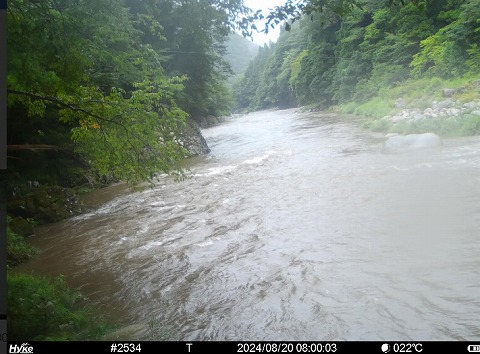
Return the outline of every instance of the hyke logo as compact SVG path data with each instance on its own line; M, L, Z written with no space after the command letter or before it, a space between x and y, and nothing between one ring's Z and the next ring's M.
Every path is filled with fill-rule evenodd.
M9 349L9 353L12 354L29 354L33 353L33 347L31 346L27 343L23 343L22 345L10 344Z

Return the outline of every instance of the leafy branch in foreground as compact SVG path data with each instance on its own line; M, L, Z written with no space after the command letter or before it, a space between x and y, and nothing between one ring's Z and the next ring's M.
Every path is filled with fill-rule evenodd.
M72 139L77 145L77 151L83 155L91 158L92 164L101 174L112 173L117 177L128 182L136 183L143 180L152 181L156 174L163 172L168 173L176 162L189 154L180 144L178 137L179 130L185 122L187 114L175 105L173 98L174 93L182 88L179 78L156 82L146 81L136 84L136 90L132 92L130 97L126 97L127 93L120 89L113 89L109 95L102 98L105 103L91 105L90 110L95 116L111 117L102 121L96 119L92 116L68 110L61 110L62 120L69 121L74 120L79 122L79 126L72 130ZM94 99L97 92L93 92Z
M121 1L73 0L48 0L41 2L30 0L12 0L8 10L8 59L9 71L7 79L9 117L15 117L19 131L23 121L29 128L37 120L44 119L48 130L54 131L57 126L62 126L74 148L100 175L112 175L118 179L134 184L144 181L152 181L156 173L169 172L177 161L188 154L177 141L178 130L185 122L187 113L177 105L179 94L183 92L186 78L177 73L166 76L162 64L165 58L147 42L133 20L128 7ZM21 148L55 147L55 141L37 136L27 136L18 132L10 135L9 144Z
M111 174L120 179L133 184L143 181L152 181L156 174L170 171L175 162L187 156L188 152L182 148L178 139L178 133L186 118L187 114L175 105L174 95L183 89L182 82L186 79L177 77L169 79L162 78L134 84L135 90L128 93L124 89L114 88L105 96L97 87L80 87L75 96L65 95L55 97L15 90L9 90L9 94L24 96L21 100L26 107L37 107L34 112L41 114L42 110L38 108L52 105L58 109L60 121L73 125L71 136L75 146L75 150L90 162L91 166L101 174Z

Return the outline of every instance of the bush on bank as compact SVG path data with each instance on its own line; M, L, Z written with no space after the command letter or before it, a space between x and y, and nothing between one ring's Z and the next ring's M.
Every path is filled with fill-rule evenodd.
M62 276L51 279L44 277L8 271L7 275L8 303L8 340L46 340L50 341L67 340L94 340L100 338L108 329L107 325L95 312L93 308L88 307L83 304L83 298L80 293L69 288Z
M471 112L460 112L453 116L446 116L432 117L425 119L410 119L396 120L391 118L405 110L416 110L420 112L435 106L439 102L450 100L458 105L480 102L480 75L476 75L450 80L435 78L411 79L395 87L381 90L378 95L363 103L352 102L334 108L341 112L363 116L363 126L368 129L379 132L407 134L414 133L420 133L428 131L433 132L445 137L480 135L480 116L477 111ZM450 97L445 97L444 89L453 91Z
M26 242L25 238L12 230L9 225L11 218L7 216L7 267L12 267L21 263L29 259L37 252L35 248L30 245Z
M7 303L8 319L7 323L8 339L13 341L34 340L94 340L99 338L109 330L109 326L96 314L94 309L85 305L81 294L68 286L63 276L59 276L52 279L31 274L25 274L15 271L15 266L27 261L37 253L37 249L27 243L24 237L14 232L7 225ZM8 216L7 221L12 220Z

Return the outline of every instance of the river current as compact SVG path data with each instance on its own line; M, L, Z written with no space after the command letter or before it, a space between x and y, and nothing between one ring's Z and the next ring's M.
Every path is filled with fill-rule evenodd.
M133 191L120 184L94 192L85 199L92 211L68 220L38 228L31 242L41 250L40 255L19 269L49 275L64 274L69 284L77 288L112 321L129 327L122 339L171 340L353 340L478 340L480 336L480 137L445 139L442 147L395 154L381 153L382 136L364 130L353 121L328 113L308 113L291 109L266 111L232 117L221 125L202 130L212 153L189 160L190 178L180 181L162 175L155 186Z

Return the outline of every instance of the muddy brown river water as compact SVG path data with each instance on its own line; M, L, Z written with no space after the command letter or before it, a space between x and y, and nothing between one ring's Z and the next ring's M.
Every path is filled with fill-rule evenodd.
M131 327L125 339L224 340L480 340L480 137L446 139L440 148L389 154L381 153L382 138L336 115L323 113L305 113L291 109L258 112L232 118L221 125L202 131L211 149L209 156L192 159L189 164L192 177L181 182L163 175L155 187L132 191L120 184L90 194L85 202L92 206L91 212L61 222L39 228L31 240L42 253L19 270L51 275L64 274L71 285L80 289L111 321Z

